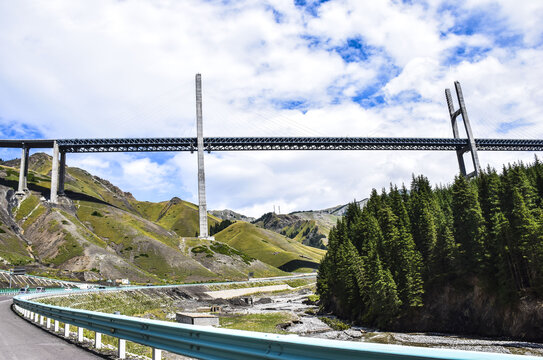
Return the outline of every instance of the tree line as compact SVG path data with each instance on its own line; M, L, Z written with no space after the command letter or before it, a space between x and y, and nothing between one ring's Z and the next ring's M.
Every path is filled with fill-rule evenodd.
M489 167L478 177L470 180L458 175L452 185L433 188L425 176L413 177L409 188L393 186L379 193L374 189L363 210L356 203L350 204L345 215L330 232L328 250L320 265L316 288L323 309L347 319L373 326L386 327L400 316L423 306L428 299L424 295L447 284L463 285L469 292L469 282L475 278L490 292L496 295L503 304L511 303L526 295L541 297L543 292L543 165L536 157L534 163L528 166L521 163L505 166L500 174Z

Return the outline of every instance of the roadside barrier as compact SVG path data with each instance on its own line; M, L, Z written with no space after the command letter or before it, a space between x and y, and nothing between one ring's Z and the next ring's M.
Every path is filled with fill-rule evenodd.
M349 360L353 359L374 360L422 359L461 360L538 360L542 358L537 357L466 351L380 344L311 338L294 335L284 335L225 329L161 321L47 305L32 300L37 298L54 295L55 293L16 295L13 300L14 308L17 312L35 324L50 328L54 326L54 332L63 331L66 338L70 336L69 325L77 326L77 341L83 341L83 329L95 331L94 345L98 349L102 347L101 336L105 334L118 338L118 357L122 359L126 358L126 341L138 343L152 348L153 359L160 359L162 350L200 359L234 359L238 360L251 359L287 359L291 360L320 359ZM119 291L108 289L107 290L73 291L73 295L102 291ZM64 291L58 291L57 295L70 295ZM62 330L59 326L60 322L65 324Z

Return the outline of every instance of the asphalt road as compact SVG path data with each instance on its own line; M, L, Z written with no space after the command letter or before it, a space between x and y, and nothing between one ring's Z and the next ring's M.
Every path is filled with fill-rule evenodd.
M68 359L72 360L101 359L101 358L50 334L24 320L14 313L10 308L12 301L11 297L0 296L0 359L4 360L61 360Z

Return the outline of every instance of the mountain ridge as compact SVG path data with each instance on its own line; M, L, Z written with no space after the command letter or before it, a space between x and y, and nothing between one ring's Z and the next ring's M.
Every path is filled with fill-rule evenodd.
M250 271L257 276L270 276L286 274L278 268L281 264L269 264L259 258L260 254L248 255L241 250L223 243L206 241L196 238L198 230L198 210L196 205L175 197L167 201L155 203L136 200L130 193L124 192L107 180L94 176L85 170L73 167L66 167L65 197L60 196L58 206L52 206L47 200L50 186L51 156L38 152L29 157L28 191L23 197L14 195L18 180L18 159L0 163L0 262L7 266L19 264L35 264L42 274L77 278L89 281L102 279L127 278L134 282L194 281L213 280L244 279ZM305 253L299 248L300 254L311 257L311 261L317 265L323 253ZM210 226L219 223L220 219L209 213L208 220ZM282 242L289 242L288 238L281 237Z

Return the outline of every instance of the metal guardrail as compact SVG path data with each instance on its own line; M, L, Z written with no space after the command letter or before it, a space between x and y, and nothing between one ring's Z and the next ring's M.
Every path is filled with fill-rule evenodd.
M271 359L280 360L327 359L342 360L353 359L376 360L396 360L400 359L421 360L435 359L446 360L481 360L485 359L506 360L519 360L542 359L538 357L454 350L379 344L300 337L296 335L282 335L216 328L152 320L48 305L31 301L35 298L50 295L50 294L16 296L13 301L16 310L38 323L38 313L42 325L45 318L55 320L57 329L60 322L122 339L124 356L124 345L126 340L174 353L201 359ZM74 291L73 294L90 293L94 291ZM78 332L82 340L82 330ZM65 291L57 293L66 295Z
M5 289L0 289L0 295L6 295L25 294L42 293L47 292L45 293L57 292L61 290L62 290L63 292L64 288L43 288L43 289L39 291L35 288L27 288L25 292L23 293L22 294L20 288L3 288Z

